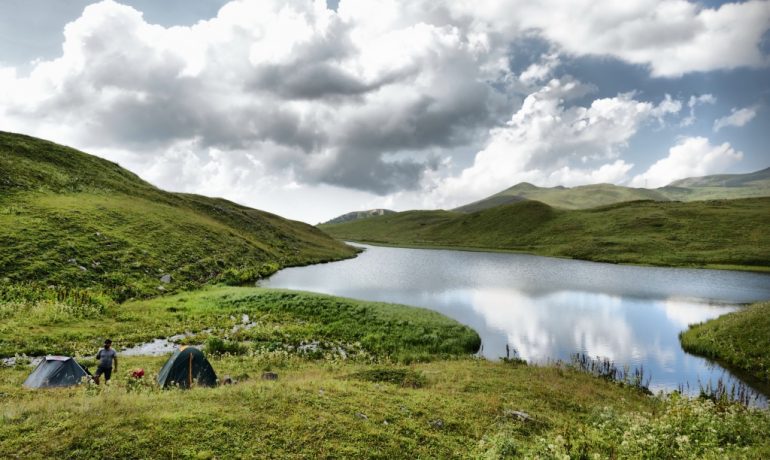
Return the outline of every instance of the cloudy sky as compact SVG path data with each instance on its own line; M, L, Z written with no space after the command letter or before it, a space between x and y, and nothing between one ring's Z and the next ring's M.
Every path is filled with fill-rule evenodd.
M393 209L450 208L487 196L524 180L546 187L604 182L654 188L679 178L725 172L748 172L770 166L770 1L594 0L455 0L444 2L432 0L164 0L0 0L0 130L26 133L63 143L117 162L164 189L218 196L314 224L351 210L384 207Z

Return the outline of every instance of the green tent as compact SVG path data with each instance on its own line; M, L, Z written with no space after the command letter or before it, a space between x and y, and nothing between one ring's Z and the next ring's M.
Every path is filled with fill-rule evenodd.
M86 370L77 363L73 358L64 356L46 356L38 365L25 381L23 385L28 388L43 388L72 386L80 384L89 376Z
M189 388L194 385L199 386L213 387L217 385L217 377L214 370L201 351L193 347L183 347L173 353L173 354L165 364L158 375L158 383L161 387L165 388L169 386L177 386L181 388Z

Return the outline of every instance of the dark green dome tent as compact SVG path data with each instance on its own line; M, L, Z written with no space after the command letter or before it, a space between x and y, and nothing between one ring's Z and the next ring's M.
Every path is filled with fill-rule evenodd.
M165 364L158 375L158 383L161 387L165 388L169 386L177 386L181 388L190 388L193 384L199 386L213 387L217 385L217 377L214 370L201 351L193 347L185 347L174 352L174 353Z
M29 388L44 388L73 386L82 383L84 378L88 377L89 373L72 358L63 356L46 356L24 382L23 386Z

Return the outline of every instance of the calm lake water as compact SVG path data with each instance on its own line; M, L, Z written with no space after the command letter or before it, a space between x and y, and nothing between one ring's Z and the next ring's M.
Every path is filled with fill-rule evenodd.
M678 342L678 333L691 324L707 320L735 310L738 304L770 299L770 275L712 270L677 269L625 266L515 254L393 248L362 246L367 249L355 259L332 263L283 270L261 284L265 286L312 291L367 300L384 301L424 307L438 311L475 329L482 338L482 355L493 360L506 355L506 343L527 361L541 363L559 359L568 361L574 352L610 359L620 366L643 367L646 376L651 377L651 389L676 389L681 383L697 389L699 384L722 377L732 381L735 377L704 359L685 353Z

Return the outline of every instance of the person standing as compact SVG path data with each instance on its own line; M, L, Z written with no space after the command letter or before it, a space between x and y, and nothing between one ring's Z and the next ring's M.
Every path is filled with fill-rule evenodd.
M96 359L98 360L98 364L96 372L94 376L94 380L97 385L99 384L101 375L104 374L105 382L107 382L111 379L111 375L113 370L117 371L118 363L116 351L111 347L112 343L111 339L106 339L104 343L104 347L97 352Z

